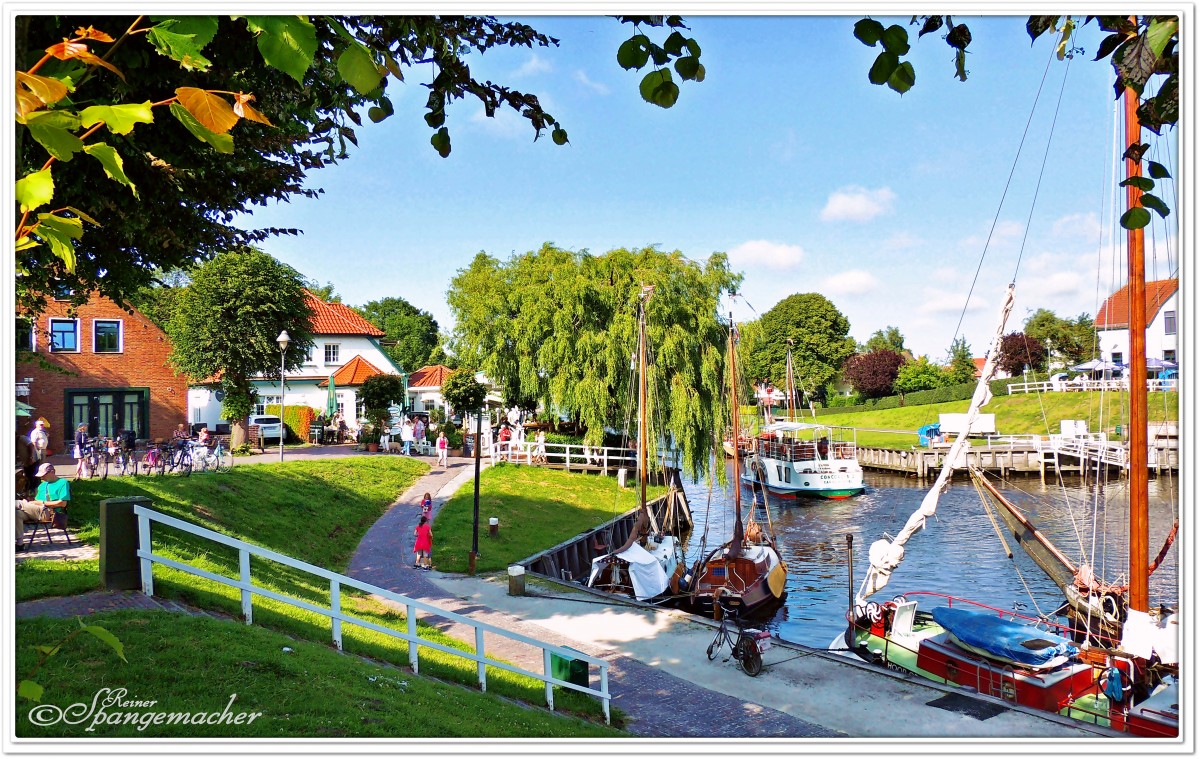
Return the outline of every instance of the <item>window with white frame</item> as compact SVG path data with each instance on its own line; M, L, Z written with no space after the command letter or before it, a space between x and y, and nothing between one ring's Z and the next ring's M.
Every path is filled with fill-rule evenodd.
M307 350L304 365L315 365L315 345L310 345Z
M326 343L324 346L324 364L340 364L340 344L332 343Z
M1112 353L1112 363L1119 365L1123 365L1123 353L1117 352Z
M259 415L266 414L266 407L269 405L279 405L281 401L280 396L276 395L257 395L254 414Z
M51 352L79 352L78 319L55 319L49 319L50 347Z
M1167 362L1176 363L1176 355L1177 355L1175 350L1163 350L1163 360Z
M96 319L93 323L94 332L93 337L93 352L98 353L121 353L123 349L122 342L123 333L121 320L102 320Z
M1164 333L1167 335L1175 335L1177 331L1176 320L1176 311L1164 311Z

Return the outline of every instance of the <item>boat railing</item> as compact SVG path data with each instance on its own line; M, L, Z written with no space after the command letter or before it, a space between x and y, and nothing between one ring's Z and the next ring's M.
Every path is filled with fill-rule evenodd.
M1043 617L1033 617L1011 610L1005 610L972 600L931 591L914 591L904 594L904 598L910 598L915 596L940 599L945 601L947 607L953 608L955 604L966 605L983 609L996 614L1002 619L1019 620L1068 638L1071 632L1070 626L1048 620Z
M836 441L824 444L817 442L759 439L758 453L764 457L782 461L797 462L797 461L816 462L819 470L823 464L832 471L832 460L857 460L856 444L848 441Z

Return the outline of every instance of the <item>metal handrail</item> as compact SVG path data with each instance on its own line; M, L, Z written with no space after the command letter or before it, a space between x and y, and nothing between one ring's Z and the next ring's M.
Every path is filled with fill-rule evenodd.
M486 691L486 668L490 666L543 681L548 709L554 710L553 686L557 685L601 698L606 723L610 723L609 662L575 650L553 645L443 609L432 604L420 601L187 522L140 505L134 505L134 512L138 520L139 544L137 555L140 560L143 593L153 597L153 567L156 563L239 589L241 593L242 615L247 625L253 623L252 596L258 595L331 618L333 644L342 651L342 622L349 623L407 642L409 659L414 672L419 674L419 647L427 647L476 662L481 691ZM235 580L153 553L150 528L153 521L239 550L240 578ZM276 562L328 580L330 584L330 609L253 585L249 561L252 555ZM406 607L407 629L405 633L343 614L341 610L341 590L343 586L379 596ZM416 610L428 612L448 620L470 626L475 630L475 652L465 652L420 638L416 627ZM539 674L486 656L483 640L486 632L542 649L544 671ZM598 690L552 677L552 656L585 661L599 668L600 686Z

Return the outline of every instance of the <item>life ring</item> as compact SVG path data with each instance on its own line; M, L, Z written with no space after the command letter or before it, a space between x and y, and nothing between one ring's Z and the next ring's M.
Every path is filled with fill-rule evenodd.
M878 603L871 601L866 605L865 614L868 619L873 623L878 623L883 618L883 609Z
M1127 701L1133 690L1132 677L1115 667L1108 667L1100 676L1098 680L1100 691L1112 701L1120 703ZM1120 689L1109 687L1112 685L1111 680L1115 674Z
M897 606L903 604L907 603L907 598L903 595L897 595L892 599L892 603Z
M1128 614L1128 607L1124 598L1116 593L1110 592L1104 594L1101 600L1101 611L1102 615L1107 622L1118 624L1123 624L1127 618Z

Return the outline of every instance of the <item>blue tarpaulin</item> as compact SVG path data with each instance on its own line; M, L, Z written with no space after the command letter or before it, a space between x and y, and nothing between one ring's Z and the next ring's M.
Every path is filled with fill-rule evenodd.
M996 613L975 611L958 608L936 607L932 613L935 622L964 644L1004 660L1032 667L1045 666L1058 656L1072 656L1078 652L1077 647L1067 639L1018 620L1001 619Z

